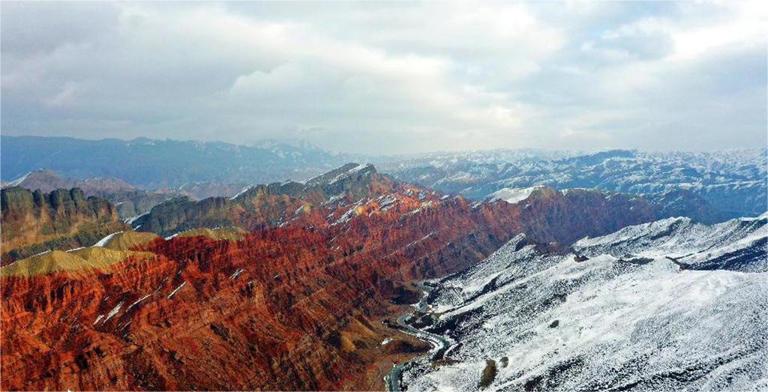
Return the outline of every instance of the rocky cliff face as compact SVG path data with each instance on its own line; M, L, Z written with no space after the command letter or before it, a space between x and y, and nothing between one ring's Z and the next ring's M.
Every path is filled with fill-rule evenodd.
M13 260L51 249L66 249L93 244L105 235L124 228L114 207L108 201L94 197L85 197L83 191L77 188L55 190L49 193L38 191L33 192L19 187L12 187L0 191L2 203L2 216L0 220L2 227L3 264Z
M528 198L516 204L514 209L520 213L520 223L525 233L537 242L549 242L570 243L586 236L595 236L620 229L631 222L642 222L652 220L657 214L657 210L643 198L614 193L604 193L599 191L579 189L560 191L545 187L534 190Z
M215 211L227 211L226 220L263 227L234 241L187 235L134 243L154 257L131 258L70 277L57 273L2 277L2 342L3 389L274 389L307 390L353 388L375 359L386 330L380 319L392 314L394 304L408 298L407 283L413 280L447 275L479 262L517 233L531 231L533 241L568 243L587 234L611 232L616 226L649 221L641 200L559 193L548 189L531 195L526 203L471 203L460 197L449 197L381 177L372 167L351 166L306 183L275 184L253 188L230 200L218 198L196 203L159 227L179 227L190 210L197 221L215 224Z
M173 193L153 192L142 190L135 190L131 191L107 192L97 192L96 195L110 201L116 208L120 217L127 221L132 219L151 210L155 206L161 203L178 196Z
M173 191L154 192L140 189L118 178L102 177L93 177L80 180L61 177L53 171L41 169L32 171L17 179L3 186L5 188L14 186L49 193L57 189L63 189L76 188L81 189L86 196L96 196L109 201L115 206L121 218L131 218L146 212L158 204L180 194Z

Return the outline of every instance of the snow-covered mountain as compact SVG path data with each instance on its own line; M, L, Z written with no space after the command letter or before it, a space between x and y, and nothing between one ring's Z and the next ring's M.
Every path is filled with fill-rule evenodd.
M695 153L687 152L655 153L621 150L608 151L585 155L562 152L558 154L512 153L503 154L496 152L465 154L447 154L389 163L381 168L401 180L433 188L448 193L458 193L470 198L484 199L505 188L508 192L540 185L547 185L558 189L579 188L591 188L642 195L659 204L667 212L666 216L687 215L705 222L717 222L741 216L757 215L768 210L768 194L766 149Z
M519 235L483 262L462 273L436 282L428 298L429 312L420 319L426 330L456 343L439 358L421 358L403 367L402 385L410 391L452 390L567 391L608 390L669 391L692 390L765 390L768 386L768 259L768 214L757 218L743 218L709 226L694 223L688 218L674 218L625 228L607 236L580 240L568 252L546 253Z

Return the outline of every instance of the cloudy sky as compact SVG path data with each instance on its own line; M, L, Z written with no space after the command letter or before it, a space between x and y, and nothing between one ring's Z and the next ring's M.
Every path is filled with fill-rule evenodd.
M768 8L760 2L573 2L517 3L314 3L2 3L2 133L12 135L66 135L86 138L137 137L214 140L248 144L265 138L304 140L335 151L371 153L402 153L448 150L531 147L588 149L621 148L701 150L766 146L766 40Z

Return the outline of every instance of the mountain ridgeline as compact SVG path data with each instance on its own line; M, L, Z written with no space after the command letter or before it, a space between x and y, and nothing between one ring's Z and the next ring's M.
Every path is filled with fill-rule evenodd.
M322 222L338 203L357 203L357 209L351 209L346 213L357 214L366 212L362 201L399 192L418 192L422 198L435 193L425 189L414 190L410 185L398 183L388 176L378 173L373 165L360 165L352 163L309 180L305 183L291 182L260 185L248 188L232 198L217 197L196 201L183 198L167 201L155 207L148 213L133 220L132 225L135 230L153 232L163 235L168 235L198 227L211 228L233 226L251 231L259 228L283 225L295 220ZM541 188L532 193L523 206L503 202L489 203L490 207L515 219L519 229L523 229L540 242L568 243L587 235L609 232L624 226L628 222L650 221L657 216L657 212L651 204L641 198L617 194L606 194L598 191L578 190L559 192L550 188ZM480 202L476 207L486 206Z
M665 153L652 153L622 150L607 151L591 154L568 154L554 155L528 153L511 154L453 153L437 154L405 161L387 163L383 169L399 180L417 184L441 191L461 194L472 199L483 199L503 189L518 189L543 185L558 189L586 188L643 196L663 210L660 216L686 216L705 223L713 223L743 216L757 216L768 209L768 149L755 149L742 151L724 151L708 153L679 152Z
M704 223L713 223L743 216L756 216L768 209L768 149L754 149L741 151L691 152L672 152L666 153L617 150L588 153L534 150L502 150L459 153L434 153L408 157L366 157L386 173L401 181L481 201L499 191L545 186L560 190L582 188L643 196L660 210L659 217L686 216ZM213 196L228 197L249 184L308 179L342 165L350 156L332 153L304 144L263 143L253 146L242 146L223 143L141 139L129 140L86 140L63 138L2 136L2 180L31 190L40 189L46 192L54 189L79 187L87 194L105 198L117 206L122 218L143 214L159 202L184 195L197 200Z
M233 197L212 197L197 201L186 198L177 198L157 205L147 214L138 217L131 223L136 230L153 232L164 235L199 227L209 227L236 226L248 230L279 225L297 217L308 214L324 203L343 197L351 201L356 201L370 196L394 191L397 186L392 179L377 172L373 166L350 163L303 183L291 181L247 187Z

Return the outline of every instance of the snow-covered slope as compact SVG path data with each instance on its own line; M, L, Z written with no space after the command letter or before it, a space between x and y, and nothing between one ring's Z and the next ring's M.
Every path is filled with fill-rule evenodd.
M539 187L529 187L527 188L503 188L493 193L489 196L489 200L493 201L496 200L503 200L509 203L514 204L524 200L528 198L534 190Z
M474 390L481 389L523 391L630 390L648 391L714 390L765 390L768 386L768 276L766 248L768 216L735 220L712 226L697 225L682 217L629 227L604 237L582 240L567 254L546 254L529 244L521 234L481 264L437 284L429 297L434 321L429 331L447 336L459 343L435 364L422 358L403 373L403 384L410 390Z
M749 271L768 271L768 260L753 257L756 253L765 252L768 235L768 213L755 218L740 218L714 225L697 224L686 218L670 218L646 224L627 227L615 233L594 239L583 239L573 246L578 253L588 256L605 253L618 257L630 258L634 257L649 258L668 257L687 269L723 269ZM744 263L739 262L743 258Z
M768 149L759 149L702 153L685 152L657 153L617 150L584 155L563 153L554 155L512 153L502 154L498 151L480 152L469 154L447 154L386 164L383 169L402 181L419 184L448 193L458 193L470 198L485 199L503 188L527 188L538 185L545 185L558 189L581 188L595 188L615 192L643 195L663 207L666 216L692 216L704 222L717 222L740 216L760 214L768 210Z

